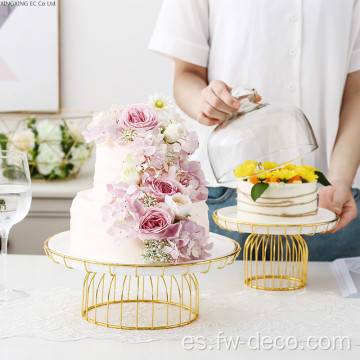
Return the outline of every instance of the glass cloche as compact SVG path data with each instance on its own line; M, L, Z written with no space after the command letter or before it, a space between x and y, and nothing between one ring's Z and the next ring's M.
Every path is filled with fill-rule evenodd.
M208 143L208 152L210 161L215 177L219 183L231 182L237 179L233 172L236 167L247 160L264 161L269 161L281 164L292 162L317 149L317 142L311 126L303 112L297 107L290 105L276 105L264 103L256 103L257 93L255 89L241 87L233 90L232 95L240 101L241 106L238 112L230 116L219 124L210 135Z

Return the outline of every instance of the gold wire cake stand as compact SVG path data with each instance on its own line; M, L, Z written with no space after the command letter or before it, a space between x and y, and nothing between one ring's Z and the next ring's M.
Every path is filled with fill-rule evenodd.
M318 214L312 217L300 218L288 218L274 219L268 223L257 223L251 220L252 214L237 211L236 205L216 210L213 214L214 221L222 229L250 234L246 240L243 251L244 275L244 281L247 286L257 289L268 290L294 290L306 286L308 259L308 246L302 235L312 236L317 233L324 233L335 228L339 220L333 212L322 208L318 208Z
M84 269L86 273L83 284L82 305L81 314L84 319L92 323L110 328L136 330L144 330L167 329L186 325L196 320L199 314L199 286L195 273L207 273L213 269L222 269L226 266L233 264L241 250L239 245L236 241L217 234L209 234L214 244L210 257L204 260L187 262L176 264L122 264L79 258L72 253L70 246L70 231L53 235L44 242L44 248L46 255L56 263L61 264L70 269Z

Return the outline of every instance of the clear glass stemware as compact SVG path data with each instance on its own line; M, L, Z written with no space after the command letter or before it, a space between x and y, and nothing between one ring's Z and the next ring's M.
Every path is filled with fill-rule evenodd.
M0 151L0 230L1 244L0 267L0 301L9 301L23 297L27 295L25 292L7 288L7 249L9 232L12 226L25 218L29 211L31 203L31 182L27 158L25 153L18 151Z

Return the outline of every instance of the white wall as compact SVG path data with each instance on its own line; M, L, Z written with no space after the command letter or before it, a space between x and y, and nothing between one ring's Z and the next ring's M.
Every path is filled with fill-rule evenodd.
M138 102L146 102L149 95L156 91L172 95L173 67L173 62L146 49L152 33L161 4L161 0L61 0L60 4L61 28L61 65L62 107L67 108L96 110L105 109L114 104L124 104Z

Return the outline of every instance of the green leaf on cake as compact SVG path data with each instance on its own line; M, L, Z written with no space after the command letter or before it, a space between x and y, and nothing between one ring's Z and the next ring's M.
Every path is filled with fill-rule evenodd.
M324 186L328 186L332 184L327 180L327 179L323 173L317 170L316 172L315 170L315 174L318 176L318 180L317 181Z
M255 201L262 195L269 186L269 183L266 183L260 182L253 185L253 186L251 190L251 198Z

